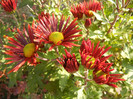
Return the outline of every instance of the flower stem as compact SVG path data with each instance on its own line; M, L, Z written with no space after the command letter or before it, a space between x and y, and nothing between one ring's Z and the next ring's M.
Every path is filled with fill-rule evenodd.
M50 61L50 59L47 59L39 56L37 57L35 57L44 61ZM51 61L56 61L56 59L51 59Z
M83 85L87 86L88 76L88 69L85 68L85 84Z
M112 22L110 27L108 31L107 30L107 34L109 34L114 26L118 18L118 15L116 15L113 22Z
M76 76L84 79L86 78L77 72L73 74L75 75L73 76ZM91 81L91 80L87 78L86 81Z
M37 16L39 15L36 13L34 11L28 4L27 6L33 14L34 12L35 14Z
M58 46L54 46L56 47L54 48L56 53L57 53L58 57L59 60L60 58L60 56Z
M20 13L19 12L17 8L16 10L17 14L19 18L19 21L21 21Z
M18 21L14 14L12 14L14 20L16 21L17 25L19 25Z

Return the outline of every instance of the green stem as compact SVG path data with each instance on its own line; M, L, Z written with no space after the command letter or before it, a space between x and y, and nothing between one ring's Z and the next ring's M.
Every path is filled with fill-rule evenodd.
M16 21L17 25L19 25L18 21L15 15L13 13L12 15L14 20Z
M36 13L34 11L28 4L27 6L33 14L34 12L35 14L37 16L39 15Z
M87 86L88 76L88 69L85 68L85 84L83 85Z

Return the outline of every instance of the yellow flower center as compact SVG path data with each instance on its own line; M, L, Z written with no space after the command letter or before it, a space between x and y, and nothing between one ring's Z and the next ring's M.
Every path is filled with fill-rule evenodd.
M89 62L86 63L88 64L92 63L90 67L90 68L94 65L95 61L95 58L90 56L88 55L86 59L88 61L88 60L90 57L91 59L89 61Z
M61 43L63 39L64 41L64 37L62 33L60 32L52 32L49 37L50 42L51 41L56 45L62 44Z
M106 75L108 75L101 70L100 70L95 73L97 77L102 76L103 74L103 76L106 80Z
M90 10L88 10L89 16L90 17L94 16L93 15L93 12Z
M26 57L30 57L34 54L35 48L35 44L34 43L30 43L28 44L23 48L24 56Z

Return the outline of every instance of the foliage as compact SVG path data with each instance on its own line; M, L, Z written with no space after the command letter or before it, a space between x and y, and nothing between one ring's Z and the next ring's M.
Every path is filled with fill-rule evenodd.
M65 56L65 49L69 50L70 54L75 53L78 62L81 64L81 59L79 51L80 47L66 48L62 46L58 46L58 52L55 47L52 51L48 51L50 45L46 45L42 48L42 52L38 52L39 56L48 59L48 61L40 60L41 63L34 66L29 66L26 64L20 68L17 72L13 72L7 75L7 72L17 63L9 64L10 65L4 64L8 61L4 59L10 56L4 54L5 50L4 45L9 45L8 40L3 36L6 35L13 38L15 33L13 30L17 28L23 31L23 28L28 26L28 24L32 25L32 22L38 20L38 16L42 11L51 15L54 13L60 20L62 13L66 19L70 16L70 20L71 22L75 19L70 11L72 4L78 4L84 0L18 0L17 7L16 11L12 14L6 13L1 6L0 11L0 74L6 73L0 78L0 98L3 99L7 98L14 99L20 98L29 99L115 99L133 99L133 24L133 0L99 0L103 6L102 10L93 13L95 17L91 25L87 28L84 26L85 22L85 16L83 16L83 19L77 21L79 28L83 30L79 33L83 36L78 38L78 42L75 43L81 45L83 38L87 41L88 38L96 45L99 40L101 42L99 46L107 46L105 47L113 46L105 55L110 55L110 54L114 55L107 60L113 64L112 68L116 69L112 73L122 74L122 78L126 81L121 81L117 83L118 88L114 88L106 85L99 85L92 80L88 82L86 87L85 82L84 75L85 77L84 69L82 65L79 66L78 72L73 74L68 73L56 60L57 58L62 57L63 53ZM89 79L93 79L92 72L94 71L89 70L87 75ZM75 82L79 82L78 84Z

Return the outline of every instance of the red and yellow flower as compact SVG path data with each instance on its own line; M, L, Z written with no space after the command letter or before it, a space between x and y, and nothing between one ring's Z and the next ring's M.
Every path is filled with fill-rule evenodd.
M17 0L16 1L14 0L2 0L0 3L5 11L10 13L16 10L17 4Z
M59 60L61 61L57 60L61 65L62 63L62 65L67 72L72 73L76 73L74 72L78 71L79 67L79 63L78 63L74 53L73 52L73 57L65 48L66 55L67 56L63 55L63 59Z
M24 28L24 31L23 32L18 29L17 30L17 35L16 33L15 38L18 40L14 40L13 38L6 36L6 37L9 41L10 44L14 46L12 46L4 45L5 49L6 48L10 50L6 50L5 53L6 54L12 56L8 58L5 59L7 60L11 60L5 64L10 64L16 62L17 62L16 66L13 66L15 67L8 72L8 73L15 72L22 66L27 62L28 65L32 66L37 64L38 62L37 63L37 59L36 57L38 56L37 52L38 46L36 42L34 42L35 36L34 38L34 33L29 24L28 27L28 33Z
M93 69L96 68L97 64L96 66L97 61L101 62L105 62L108 58L112 56L113 55L103 56L103 54L107 52L111 47L109 47L105 49L104 50L105 46L101 47L99 45L100 42L99 41L95 47L94 48L94 43L91 43L91 41L89 39L86 41L83 39L80 49L81 61L83 66L89 69Z
M119 81L125 81L125 79L121 79L120 76L121 78L121 74L111 74L109 73L115 69L110 69L110 68L112 65L112 63L100 63L98 67L97 65L97 69L96 67L95 70L93 72L93 79L96 83L101 85L102 84L106 84L113 87L117 87L114 83L118 82Z
M85 6L84 14L88 17L92 17L93 16L93 12L92 11L96 12L97 10L101 10L101 6L100 2L99 2L95 0L91 0L88 2L84 1L83 5Z
M71 43L78 40L73 39L73 38L81 36L82 35L73 35L76 34L78 32L82 31L78 29L76 21L78 19L74 19L68 26L68 23L70 19L70 16L66 21L66 23L64 23L65 19L66 18L62 15L61 19L58 25L58 19L54 17L56 16L53 14L52 16L48 16L46 15L42 17L39 17L39 21L37 23L35 31L36 35L39 39L36 39L36 42L42 42L50 44L52 44L52 46L48 49L50 50L55 46L61 45L67 47L78 46L77 44Z

